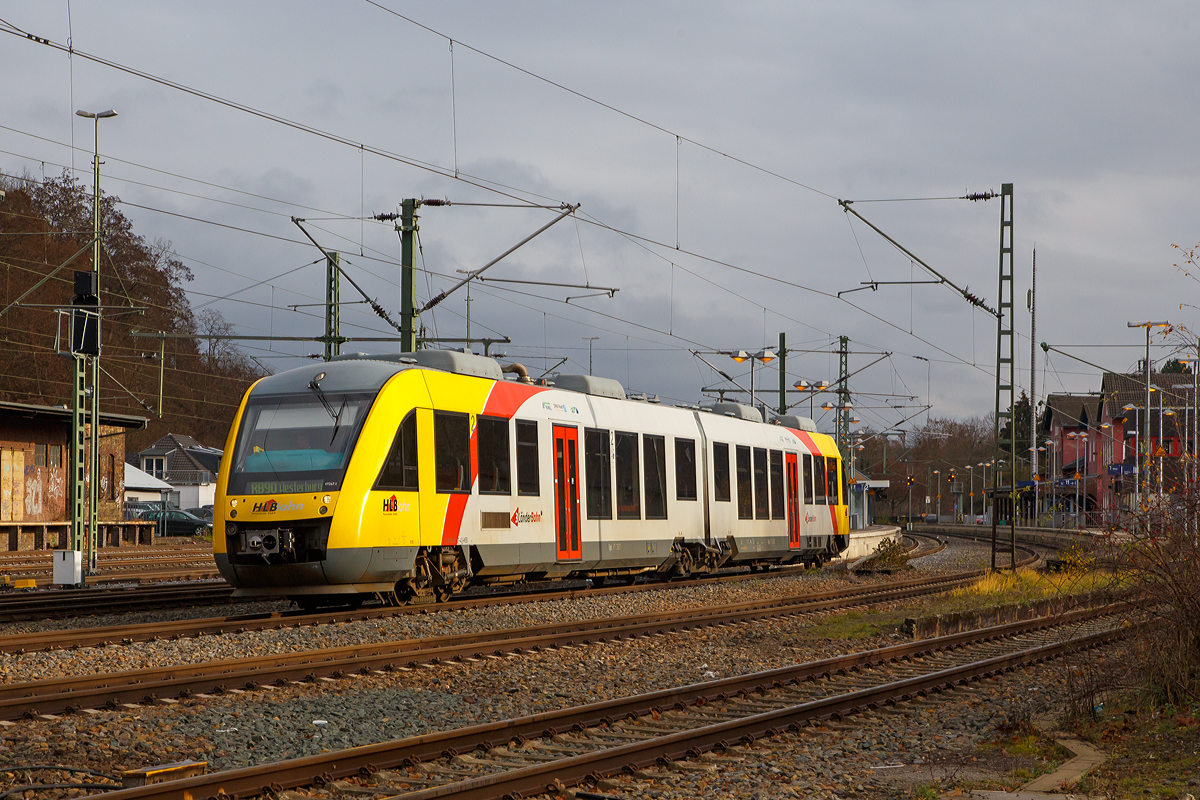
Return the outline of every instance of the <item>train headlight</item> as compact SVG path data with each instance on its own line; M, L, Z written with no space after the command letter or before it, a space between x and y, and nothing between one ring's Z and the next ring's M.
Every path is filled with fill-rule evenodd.
M237 498L231 498L229 502L231 508L236 508L238 504L238 502Z
M231 522L227 522L225 526L225 531L227 536L233 536L237 534L238 528L236 524Z
M326 494L323 498L323 503L328 504L331 502L331 495Z
M320 515L321 514L326 514L328 510L326 506L321 506L319 510Z

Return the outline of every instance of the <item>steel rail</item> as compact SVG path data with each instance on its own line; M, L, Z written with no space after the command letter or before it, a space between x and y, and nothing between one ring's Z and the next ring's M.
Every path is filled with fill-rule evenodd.
M1041 619L1028 620L749 674L547 712L289 760L108 793L104 800L193 800L216 797L240 798L274 794L286 789L418 764L427 761L602 725L666 709L699 706L756 691L774 689L873 666L905 661L919 655L958 649L971 644L992 641L1077 622L1106 613L1106 608ZM1025 650L855 692L833 695L821 700L592 754L593 761L580 758L555 761L548 771L532 769L517 779L537 778L523 789L509 789L487 784L484 797L498 797L506 792L547 791L551 775L560 781L551 791L586 778L651 764L662 758L674 759L790 727L808 719L846 716L881 703L920 696L1034 661L1053 657L1073 648L1101 644L1128 631L1121 629L1090 637ZM443 784L427 795L408 793L407 798L448 795L452 788Z
M150 640L171 636L186 637L207 634L279 628L297 624L322 624L385 618L413 614L480 608L518 603L548 602L574 598L633 593L685 587L705 583L730 583L802 574L804 569L791 567L764 572L709 575L681 581L639 583L634 585L544 590L506 593L501 592L462 597L440 604L429 603L400 606L383 606L313 613L293 611L188 620L86 628L67 631L48 631L0 636L0 652L13 652ZM4 618L4 600L0 595L0 619ZM912 582L890 583L902 587ZM962 574L981 575L982 571Z
M160 609L173 605L199 605L237 602L232 597L232 590L224 581L175 585L151 585L95 587L78 590L48 591L0 595L0 621L5 623L24 620ZM32 634L16 634L17 642L9 642L9 637L0 637L0 648L0 652L11 652L30 648L20 642L27 636L29 645L41 641L55 642L58 647L81 645L75 631L65 632L42 631ZM35 649L46 649L35 644Z
M843 590L815 599L808 595L694 609L438 637L395 641L219 661L100 674L70 676L0 686L0 720L155 700L243 687L257 688L267 684L306 680L406 666L546 649L750 621L900 600L936 593L969 583L974 577L932 582L896 589Z

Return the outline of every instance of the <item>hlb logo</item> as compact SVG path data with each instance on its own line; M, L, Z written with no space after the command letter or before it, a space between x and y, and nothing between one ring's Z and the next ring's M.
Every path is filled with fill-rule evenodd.
M292 501L288 501L282 504L278 503L275 499L269 499L255 504L252 508L252 513L273 513L277 511L289 512L290 511L301 511L304 507L303 503L297 503Z
M394 493L391 497L383 498L383 513L388 515L395 514L399 512L407 512L411 509L409 504L406 500L398 499Z

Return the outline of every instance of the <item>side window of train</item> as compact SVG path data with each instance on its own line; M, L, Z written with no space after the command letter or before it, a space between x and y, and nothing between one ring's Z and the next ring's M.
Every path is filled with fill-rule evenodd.
M770 515L769 502L768 470L768 450L761 448L753 448L754 493L755 517L759 519L769 519Z
M538 423L534 421L516 420L517 480L518 495L540 495L539 478L538 445Z
M418 490L418 472L416 411L409 411L399 426L391 448L375 485L374 489L394 491L398 490L413 491Z
M827 457L828 495L830 505L841 505L841 483L839 479L838 459L835 457Z
M770 455L771 507L771 515L773 519L785 519L785 514L784 460L782 451L771 450Z
M504 418L478 416L477 421L477 443L479 466L479 494L511 495L511 474L508 420Z
M641 519L638 441L638 434L618 432L615 435L615 451L617 510L618 519Z
M815 501L818 505L828 505L826 475L826 462L824 457L815 455L814 460L814 478L813 482L817 494Z
M434 435L436 478L436 490L440 493L470 492L471 488L470 429L469 415L461 413L434 411Z
M716 501L731 501L729 447L727 443L713 443L713 456L714 496Z
M643 434L645 493L645 519L667 519L666 492L666 460L664 436Z
M612 491L610 445L610 431L586 428L585 435L586 504L588 519L612 519Z
M697 468L695 456L695 440L689 439L675 438L675 458L676 496L677 500L697 500Z
M814 475L813 458L811 454L805 453L803 456L803 475L801 479L804 487L804 503L807 505L814 505L813 479Z
M739 519L753 519L753 507L751 461L751 448L747 446L737 445L735 449L736 461L737 501Z

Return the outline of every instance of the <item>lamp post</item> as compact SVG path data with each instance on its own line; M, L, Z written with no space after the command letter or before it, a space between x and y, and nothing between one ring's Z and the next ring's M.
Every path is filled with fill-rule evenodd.
M981 467L982 472L981 479L981 508L984 515L986 516L987 512L987 497L986 493L987 485L987 470L988 464L984 462L980 462L975 465Z
M760 362L765 365L777 357L773 351L764 348L756 353L750 354L743 350L737 351L729 355L737 362L742 363L750 359L751 363L750 398L752 407L757 409L754 386L755 363Z
M1145 322L1128 322L1127 327L1131 328L1144 327L1146 346L1144 368L1145 383L1146 389L1145 416L1143 438L1144 445L1147 449L1147 466L1149 466L1149 446L1150 436L1149 419L1151 386L1150 379L1150 357L1149 352L1151 329L1155 327L1169 327L1169 321L1147 321ZM1135 465L1135 477L1139 474L1139 466ZM1141 485L1139 480L1139 490Z
M974 521L974 483L973 466L969 464L967 466L970 482L970 490L969 495L970 509L969 514L972 519L972 524Z
M934 481L937 493L936 498L937 503L936 510L937 521L940 523L940 505L941 495L940 474L940 470L934 470L933 473L935 477Z
M803 379L796 381L792 386L799 391L807 391L810 395L810 418L814 417L814 409L813 407L815 394L829 389L829 383L825 381L821 381L814 385Z
M76 110L77 116L94 120L93 199L93 273L97 295L97 354L92 356L92 393L90 415L90 451L89 466L90 472L88 526L86 537L87 563L83 571L85 575L95 575L97 571L97 560L100 465L99 444L99 356L98 352L100 331L99 318L102 308L98 280L100 257L100 162L98 152L98 124L100 120L116 117L118 112L112 109L96 112Z

